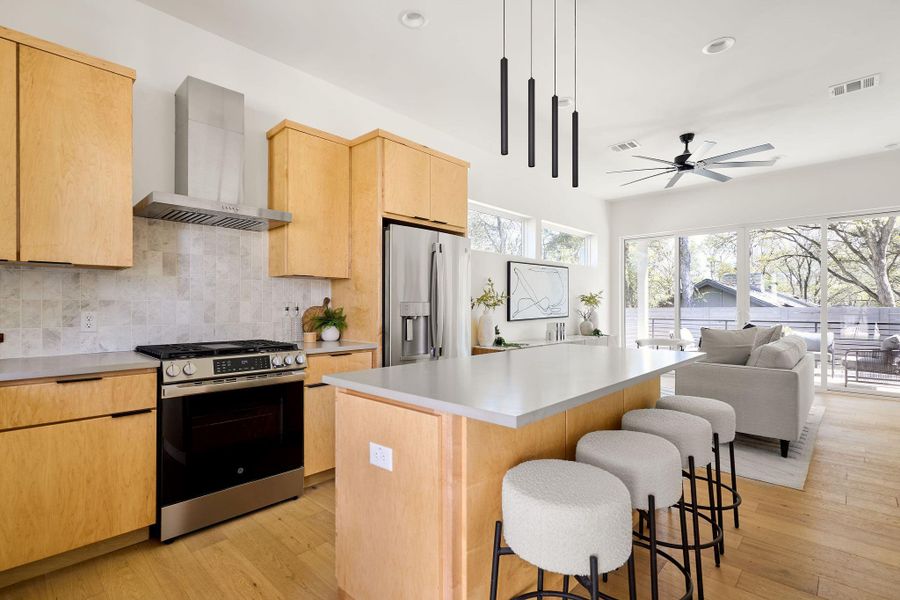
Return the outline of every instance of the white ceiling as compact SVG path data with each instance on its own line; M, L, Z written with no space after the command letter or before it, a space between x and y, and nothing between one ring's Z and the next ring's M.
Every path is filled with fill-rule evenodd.
M681 151L677 136L686 130L719 143L711 155L770 141L777 150L747 159L781 156L776 170L883 151L885 145L900 140L900 2L895 0L667 0L579 1L579 71L578 104L581 126L582 189L604 199L661 190L666 176L622 188L629 175L606 175L605 171L654 166L625 154L613 154L608 145L635 138L643 146L635 153L670 159ZM499 153L499 76L501 0L266 0L142 0L147 4L249 48L334 83L487 150ZM528 75L528 1L508 0L507 53L511 66L510 160L525 163L525 88ZM538 168L549 172L549 109L552 92L552 0L535 0L535 74L538 90ZM572 0L559 0L559 96L572 95ZM828 85L877 72L882 74L880 87L833 99L828 96ZM414 32L399 25L398 14L409 7L422 11L430 20L426 28ZM569 114L561 114L561 185L568 185ZM727 34L738 39L732 51L708 57L699 51L708 41ZM684 177L679 184L722 185L699 177ZM731 169L727 174L743 178L765 169Z

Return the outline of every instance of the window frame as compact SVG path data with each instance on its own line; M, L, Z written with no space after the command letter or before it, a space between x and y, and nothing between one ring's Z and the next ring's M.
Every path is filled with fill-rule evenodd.
M471 230L468 226L469 213L473 211L479 213L497 217L520 223L522 228L521 247L521 254L512 254L490 250L479 249L473 248L474 251L482 252L504 256L510 256L520 258L533 258L534 236L533 218L527 215L469 199L467 207L467 236L471 241Z
M551 263L570 266L585 267L595 267L597 262L597 249L596 236L591 232L560 224L556 222L545 220L541 220L538 234L538 250L540 254L540 259L546 262ZM584 246L582 252L583 258L581 262L564 262L548 259L545 255L545 249L543 241L543 233L545 229L584 238Z

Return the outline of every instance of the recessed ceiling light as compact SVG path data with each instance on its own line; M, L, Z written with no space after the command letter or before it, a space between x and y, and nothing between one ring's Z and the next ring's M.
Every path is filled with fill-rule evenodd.
M410 29L420 29L426 26L428 22L427 17L422 13L416 10L405 10L399 14L399 20L402 25Z
M560 96L558 99L558 104L559 108L568 108L572 107L574 103L572 98L567 96Z
M726 36L715 39L710 42L702 48L702 52L708 55L717 54L725 52L733 47L735 43L735 38Z
M885 148L889 150L893 150L899 148L900 148L900 143L890 143L886 145L885 144Z

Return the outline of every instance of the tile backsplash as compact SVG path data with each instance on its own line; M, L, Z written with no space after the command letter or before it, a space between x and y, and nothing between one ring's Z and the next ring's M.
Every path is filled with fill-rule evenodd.
M0 346L0 358L130 350L136 345L229 339L279 338L285 305L299 306L302 311L330 295L330 280L268 277L268 248L266 232L251 232L134 218L134 267L122 270L110 270L17 266L0 266L0 331L6 335ZM81 332L81 311L94 311L98 325L94 332Z

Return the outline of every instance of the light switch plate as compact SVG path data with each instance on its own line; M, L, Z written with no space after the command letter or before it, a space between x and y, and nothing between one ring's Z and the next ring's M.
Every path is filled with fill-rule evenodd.
M387 447L370 441L370 464L388 471L393 471L393 463L392 448Z

